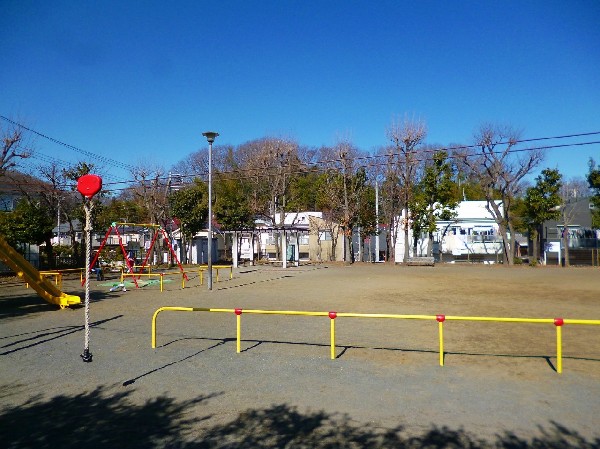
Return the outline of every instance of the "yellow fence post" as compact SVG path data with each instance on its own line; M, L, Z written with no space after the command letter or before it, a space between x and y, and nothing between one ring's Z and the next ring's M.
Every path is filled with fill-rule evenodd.
M330 346L331 344L330 352L330 356L331 360L335 360L335 320L337 316L337 313L333 311L330 311L328 315L330 319Z
M163 273L160 273L160 291L163 292Z
M443 329L443 323L445 320L445 315L436 315L436 320L438 321L439 335L439 362L440 366L444 366L444 350Z
M554 323L556 327L557 354L557 373L562 374L562 327L564 323L564 318L555 318Z
M242 309L237 307L234 311L236 315L236 352L239 354L241 351L241 319Z
M152 321L151 340L151 344L153 349L157 348L156 347L156 322L157 316L160 312L162 308L158 308L153 315Z
M185 272L183 272L182 275L182 289L186 288L185 287Z

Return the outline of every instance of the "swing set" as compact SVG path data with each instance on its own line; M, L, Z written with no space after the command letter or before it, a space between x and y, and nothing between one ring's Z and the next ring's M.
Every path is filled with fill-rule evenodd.
M142 264L139 268L142 270L146 267L151 253L160 231L167 244L173 258L176 262L184 278L189 281L183 267L178 259L165 230L160 225L117 222L113 222L107 231L95 256L89 267L93 267L97 262L101 252L107 241L114 231L117 235L119 244L127 267L128 273L134 273L134 260L130 258L123 244L123 240L118 228L120 226L126 226L150 228L154 228L155 230L150 246L146 253L146 255ZM137 280L135 276L132 276L136 288L139 288Z

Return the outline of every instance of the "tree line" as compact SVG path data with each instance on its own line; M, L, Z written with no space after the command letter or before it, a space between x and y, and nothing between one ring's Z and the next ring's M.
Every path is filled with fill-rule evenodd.
M280 137L263 137L238 145L214 145L213 150L213 219L216 227L226 230L252 229L256 218L268 219L275 227L282 225L286 212L322 211L325 231L329 231L336 245L343 245L346 261L353 261L353 230L359 229L362 236L374 235L382 228L386 229L386 261L396 262L394 248L400 235L408 242L409 229L430 239L430 253L437 220L452 220L460 200L484 200L491 215L498 225L504 264L514 264L517 232L527 232L535 243L539 241L541 223L555 218L568 225L567 204L571 195L592 195L594 228L600 227L600 169L591 160L587 179L564 180L557 169L543 169L533 184L526 180L543 162L543 150L525 146L518 131L509 126L482 124L475 133L471 144L435 145L426 143L427 125L421 120L405 117L392 121L386 130L388 143L369 154L357 148L350 139L340 139L335 145L316 148L303 146L294 140ZM158 224L167 229L179 228L185 240L205 228L208 218L208 148L193 152L168 170L161 167L138 166L131 172L131 186L117 191L104 190L94 213L94 230L105 230L115 221ZM81 257L81 249L77 248L73 223L77 219L83 221L82 201L74 186L79 176L102 169L89 162L81 162L69 168L59 168L55 162L36 167L32 174L41 183L34 189L30 183L15 180L18 163L31 155L32 150L18 126L2 129L4 145L0 158L0 182L20 192L22 198L14 211L0 214L0 231L15 247L20 243L44 243L49 265L53 262L52 231L58 220L69 224L71 247L75 257ZM402 261L406 260L417 250L406 245ZM534 261L539 257L539 243L534 246Z

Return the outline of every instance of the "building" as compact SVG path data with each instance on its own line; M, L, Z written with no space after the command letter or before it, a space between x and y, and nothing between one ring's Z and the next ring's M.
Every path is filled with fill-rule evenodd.
M502 257L502 239L498 232L498 226L492 215L487 209L487 201L464 201L459 203L456 212L456 218L448 221L438 220L433 242L432 252L436 260L446 262L460 261L464 260L486 262L491 263L500 261ZM404 258L404 232L399 230L395 248L395 260L400 263ZM429 242L428 236L424 235L417 239L417 256L427 255ZM409 229L409 236L410 254L413 255L414 240L412 234L412 230Z
M600 246L600 230L592 229L592 214L593 206L588 198L571 198L561 207L561 218L545 222L542 227L541 240L542 255L545 263L550 264L565 264L565 243L568 247L570 265L600 265L600 258L597 253Z

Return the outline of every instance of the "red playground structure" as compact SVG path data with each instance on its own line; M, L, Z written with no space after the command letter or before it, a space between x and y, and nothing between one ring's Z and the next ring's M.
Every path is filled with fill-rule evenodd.
M106 233L89 267L95 267L99 257L99 256L107 241L114 231L117 235L119 244L129 273L134 273L134 261L129 256L123 244L123 240L118 228L120 226L138 226L146 228L154 228L156 229L149 248L146 252L146 255L140 269L141 271L147 266L149 258L159 233L162 235L168 247L173 258L176 262L181 272L186 280L189 280L172 246L167 234L161 226L152 224L143 224L131 223L113 222ZM137 278L134 275L133 280L137 289L138 287Z

